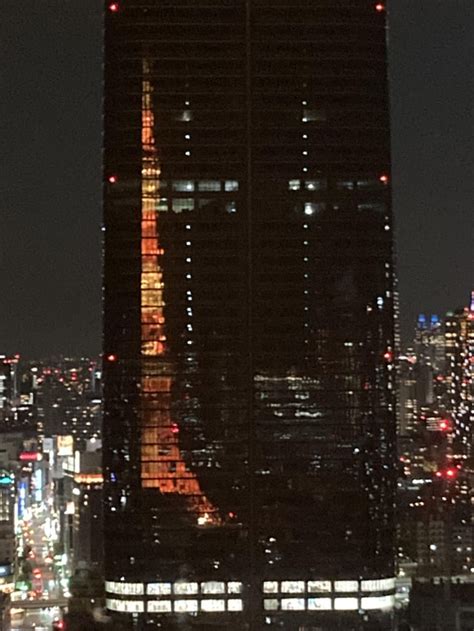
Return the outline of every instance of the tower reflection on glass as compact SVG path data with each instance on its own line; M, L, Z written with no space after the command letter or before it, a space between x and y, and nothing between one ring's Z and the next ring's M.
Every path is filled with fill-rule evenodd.
M104 377L105 381L104 446L106 574L107 608L126 627L176 629L343 629L358 624L390 630L394 598L394 325L389 136L386 72L385 7L361 0L342 7L326 1L279 3L262 0L171 2L124 0L107 6L105 27L104 220Z

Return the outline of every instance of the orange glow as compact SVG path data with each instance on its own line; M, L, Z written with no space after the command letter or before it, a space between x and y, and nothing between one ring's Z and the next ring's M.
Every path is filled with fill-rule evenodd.
M160 196L160 162L154 136L154 120L149 63L145 60L143 64L142 99L142 193L141 216L141 336L142 347L141 410L141 482L143 488L157 489L162 493L171 493L185 496L189 505L196 514L198 525L217 525L221 522L215 508L204 495L196 477L187 467L181 455L179 444L179 425L171 418L172 365L167 357L167 339L165 325L164 281L161 260L166 254L159 240L159 223L156 209Z

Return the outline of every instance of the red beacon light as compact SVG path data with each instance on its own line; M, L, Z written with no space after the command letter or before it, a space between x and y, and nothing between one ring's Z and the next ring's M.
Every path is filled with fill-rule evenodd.
M113 175L110 175L108 178L108 182L111 184L115 184L118 180L117 176Z
M375 6L375 10L380 13L384 11L385 9L385 5L381 3L377 3Z
M458 472L456 468L449 468L445 470L445 477L448 479L453 479L457 477L457 474Z
M106 356L106 360L109 362L113 362L117 361L117 355L116 355L112 353Z
M114 13L118 12L119 10L119 4L116 2L114 2L109 5L109 10Z
M441 421L440 419L438 426L441 431L448 431L450 428L450 424L448 420L444 419L442 419Z
M388 184L389 180L389 176L387 174L383 174L379 176L379 181L386 185Z

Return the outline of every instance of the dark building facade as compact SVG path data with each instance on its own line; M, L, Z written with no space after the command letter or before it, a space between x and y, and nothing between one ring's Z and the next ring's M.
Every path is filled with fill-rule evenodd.
M105 560L107 607L123 623L145 628L238 630L390 628L394 596L395 389L389 130L386 54L386 6L366 0L124 0L105 3L104 242L104 478Z

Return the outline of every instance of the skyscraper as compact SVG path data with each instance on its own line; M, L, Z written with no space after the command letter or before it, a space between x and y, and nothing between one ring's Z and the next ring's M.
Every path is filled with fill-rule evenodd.
M124 0L105 4L104 301L104 460L106 588L108 609L124 623L144 628L241 630L284 629L391 628L394 586L394 543L395 441L393 287L385 4L365 0Z

